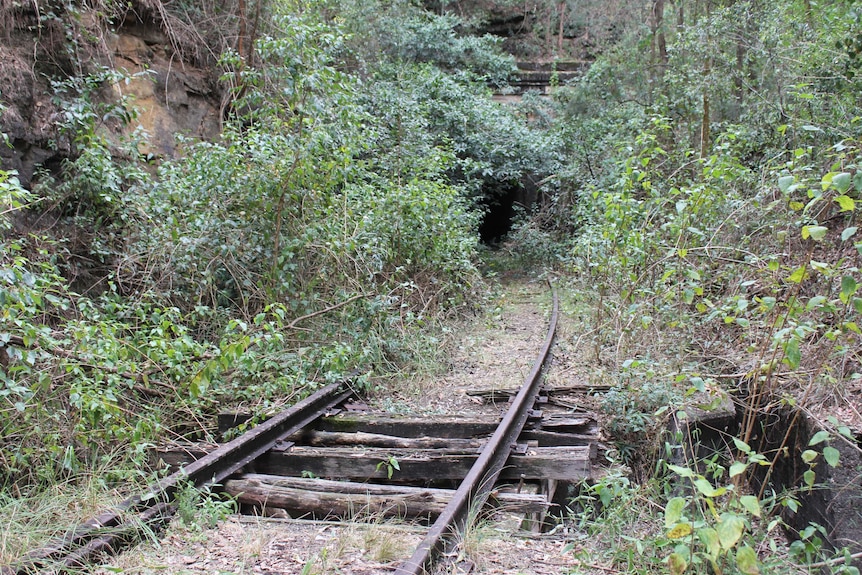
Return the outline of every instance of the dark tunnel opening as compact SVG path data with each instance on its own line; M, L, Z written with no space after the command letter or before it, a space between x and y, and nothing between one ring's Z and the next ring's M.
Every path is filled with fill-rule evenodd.
M498 192L486 195L485 199L482 204L485 213L479 227L480 238L483 244L494 246L504 240L512 228L515 215L515 205L520 191L512 186Z

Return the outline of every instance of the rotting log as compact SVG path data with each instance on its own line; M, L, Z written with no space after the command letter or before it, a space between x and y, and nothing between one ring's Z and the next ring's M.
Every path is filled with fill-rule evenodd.
M466 451L479 449L484 443L485 439L414 438L404 438L359 432L355 440L350 437L355 434L315 431L305 435L297 434L287 439L301 444L308 438L312 438L311 445L322 447L336 445L412 449L432 448L437 445L448 446L457 450ZM519 438L519 442L532 442L538 447L568 447L583 446L589 448L590 457L594 459L597 455L597 435L577 434L542 430L524 431ZM155 448L151 456L153 466L157 468L176 468L190 463L205 456L217 447L214 444L200 444L174 445Z
M477 458L477 453L460 450L417 450L401 451L383 448L365 448L349 450L342 448L314 448L294 447L287 451L272 450L257 460L256 471L266 474L300 476L310 473L317 477L340 478L357 480L374 479L389 479L396 482L413 482L430 480L463 480ZM590 447L585 446L533 447L525 453L511 455L501 473L503 480L527 480L556 479L564 481L577 481L589 478L591 474ZM393 471L391 479L386 464L392 457L396 460L400 469Z
M395 516L405 518L435 518L440 514L454 494L453 490L369 484L251 474L247 474L237 480L228 480L223 488L241 504L253 505L261 510L283 509L294 514L319 517ZM494 492L492 500L495 506L517 513L546 514L549 505L546 497L539 495Z
M476 439L446 438L438 437L401 437L374 433L360 432L350 433L313 430L295 434L287 438L289 441L314 446L354 446L361 445L369 447L381 447L411 449L453 448L460 449L475 449L480 447L484 444L484 440Z
M612 387L607 384L592 384L585 383L572 385L549 387L542 388L541 393L546 396L552 396L579 394L594 392L607 391ZM504 389L475 389L466 391L466 395L482 399L491 402L507 401L518 393L518 389L514 388L508 388Z
M347 433L367 433L406 438L417 438L428 437L433 438L466 439L488 437L496 430L500 420L499 416L487 416L439 415L432 418L423 417L382 415L378 413L345 413L321 418L314 426L316 431ZM524 433L539 429L547 431L574 433L588 435L597 431L596 419L586 414L547 414L541 420L529 421L525 426ZM220 419L220 427L243 419L243 415L233 414L221 414ZM228 428L220 428L220 432L224 433Z
M378 414L347 414L331 417L325 417L318 421L315 428L324 431L353 432L363 432L405 437L473 438L491 435L499 424L499 418L494 416L436 416L432 419L417 417L402 417L386 416L382 417ZM543 419L526 423L525 432L537 428L556 431L585 432L595 429L595 418L583 415L546 415Z
M405 437L475 438L493 434L500 422L500 417L491 415L485 416L439 415L432 418L411 416L382 416L378 414L343 414L335 416L322 418L314 428L324 431L375 433L394 436Z

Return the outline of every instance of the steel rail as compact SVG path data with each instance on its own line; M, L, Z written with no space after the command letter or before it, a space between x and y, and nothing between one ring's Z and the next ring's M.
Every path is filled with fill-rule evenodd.
M13 566L2 567L2 575L24 575L45 569L66 569L84 566L91 558L115 551L133 538L140 529L166 523L174 513L176 506L171 503L178 489L190 483L200 490L218 485L269 450L279 440L305 428L327 411L352 396L353 392L343 382L329 385L231 441L221 446L206 456L184 467L150 486L144 494L128 498L111 510L87 521L74 530L44 547L27 555Z
M437 554L443 550L448 538L466 527L471 512L478 512L483 508L494 485L510 455L512 449L525 424L538 392L542 371L554 339L559 309L558 296L555 288L551 286L553 294L553 308L546 337L541 351L525 381L500 424L448 504L410 558L396 569L396 575L424 575L429 571Z

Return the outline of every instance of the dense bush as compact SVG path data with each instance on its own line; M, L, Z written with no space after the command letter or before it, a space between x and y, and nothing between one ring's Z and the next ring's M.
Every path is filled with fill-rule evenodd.
M183 159L162 161L156 173L135 162L134 143L121 151L111 130L135 118L131 102L107 102L103 87L120 78L104 68L57 81L57 105L64 110L61 134L74 154L54 174L42 174L30 215L47 208L66 230L86 230L87 244L75 245L60 237L27 236L7 229L2 262L4 313L0 327L4 408L0 412L0 454L8 482L45 481L132 456L140 464L148 445L166 434L208 434L207 416L228 402L264 411L357 369L363 384L433 350L438 319L472 310L484 291L475 264L481 198L501 184L519 186L530 173L544 178L560 161L556 139L528 127L525 119L492 103L485 81L502 81L512 65L491 40L463 35L455 18L431 15L407 3L394 3L370 20L357 17L368 5L320 3L272 5L254 41L254 57L248 58L248 47L224 51L220 63L231 98L222 139L214 142L181 141ZM31 197L4 174L1 204L21 208ZM101 277L77 276L70 255L97 262ZM364 50L371 33L386 48L380 53Z

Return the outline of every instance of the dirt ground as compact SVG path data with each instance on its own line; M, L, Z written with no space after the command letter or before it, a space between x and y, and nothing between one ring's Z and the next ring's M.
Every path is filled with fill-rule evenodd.
M99 575L114 573L148 574L157 573L230 575L251 574L324 574L367 575L393 572L399 563L411 555L426 528L373 518L349 523L313 522L289 519L232 516L212 528L183 526L177 519L160 541L145 543L96 570ZM505 405L488 406L467 395L467 389L518 388L529 373L546 334L552 302L546 282L522 279L504 283L488 314L457 331L447 358L449 365L441 377L412 382L402 394L371 399L372 409L426 413L478 413L505 409ZM500 515L470 527L444 568L447 573L508 574L539 575L574 572L585 573L572 552L564 532L537 534L518 532L519 518ZM565 385L580 380L577 367L579 354L565 315L561 314L558 341L546 380L549 385Z

